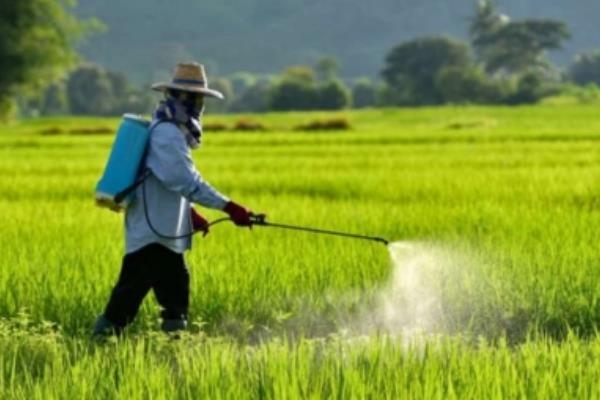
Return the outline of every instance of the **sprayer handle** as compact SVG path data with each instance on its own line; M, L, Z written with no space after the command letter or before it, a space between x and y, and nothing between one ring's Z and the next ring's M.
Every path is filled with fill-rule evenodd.
M250 217L250 219L253 225L265 225L267 224L266 219L266 214L252 214Z

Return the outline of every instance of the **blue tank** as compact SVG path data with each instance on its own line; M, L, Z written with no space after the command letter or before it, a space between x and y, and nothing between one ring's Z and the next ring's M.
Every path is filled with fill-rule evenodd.
M133 200L133 192L122 199L116 199L117 195L134 184L140 172L140 167L146 151L150 132L150 122L132 114L125 114L117 132L105 170L96 188L96 202L99 206L108 208L114 211L120 211L126 208Z

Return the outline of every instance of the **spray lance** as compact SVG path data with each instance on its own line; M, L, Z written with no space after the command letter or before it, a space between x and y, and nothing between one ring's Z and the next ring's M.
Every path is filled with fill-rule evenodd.
M372 241L382 243L387 246L389 244L389 240L379 237L329 230L318 228L293 225L268 222L265 214L253 214L250 218L252 226L256 226L276 228L290 230L301 231L309 233L326 235L342 237L360 240ZM153 233L162 238L167 239L178 239L191 237L201 231L190 232L186 234L175 236L164 235L157 230L152 223L147 206L146 189L145 180L151 174L147 169L139 179L129 187L117 194L116 198L119 202L128 195L140 185L142 186L142 194L144 201L144 212L147 223ZM224 217L213 221L207 226L211 227L224 222L232 221L230 217Z
M273 223L266 220L266 215L262 214L251 216L252 226L256 226L276 228L290 230L301 231L310 233L342 237L360 240L372 241L382 243L387 246L390 242L384 238L358 234L335 231L318 228L293 225L277 223ZM218 219L210 223L209 226L213 226L221 222L232 221L227 217Z
M318 228L293 225L268 222L265 214L255 214L250 217L252 226L256 226L276 228L290 230L301 231L309 233L343 237L352 239L378 242L388 246L389 240L379 237L329 230ZM142 194L144 201L144 212L146 220L152 232L158 236L165 239L178 239L191 237L201 231L192 232L183 235L175 236L164 235L157 230L152 223L147 206L146 190L145 179L151 174L146 170L144 174L132 185L123 191L117 194L118 199L124 198L132 191L141 184L142 188ZM211 227L224 222L232 221L230 217L223 217L213 221L207 226Z

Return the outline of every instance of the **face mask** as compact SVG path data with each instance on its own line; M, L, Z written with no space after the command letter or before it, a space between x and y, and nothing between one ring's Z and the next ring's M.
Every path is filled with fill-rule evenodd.
M188 143L192 149L196 149L201 145L202 137L201 116L204 109L204 97L200 95L188 94L182 103L186 109L187 114L190 117L186 124L189 133L187 137Z
M192 94L188 94L182 103L186 109L187 114L192 118L199 119L204 109L204 97L200 95Z
M186 126L189 132L186 136L187 144L193 149L197 148L201 145L202 141L202 128L201 124L198 119L191 118Z
M193 149L200 147L202 134L201 119L201 115L204 108L203 97L193 95L178 99L169 95L159 106L155 113L157 119L173 121L185 127L185 131L187 143Z

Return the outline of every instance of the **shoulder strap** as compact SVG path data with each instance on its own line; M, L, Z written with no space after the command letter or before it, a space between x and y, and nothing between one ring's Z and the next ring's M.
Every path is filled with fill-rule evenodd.
M171 122L168 120L160 119L156 119L158 120L155 120L150 124L148 129L149 131L150 134L154 129L155 128L162 123L169 122Z

